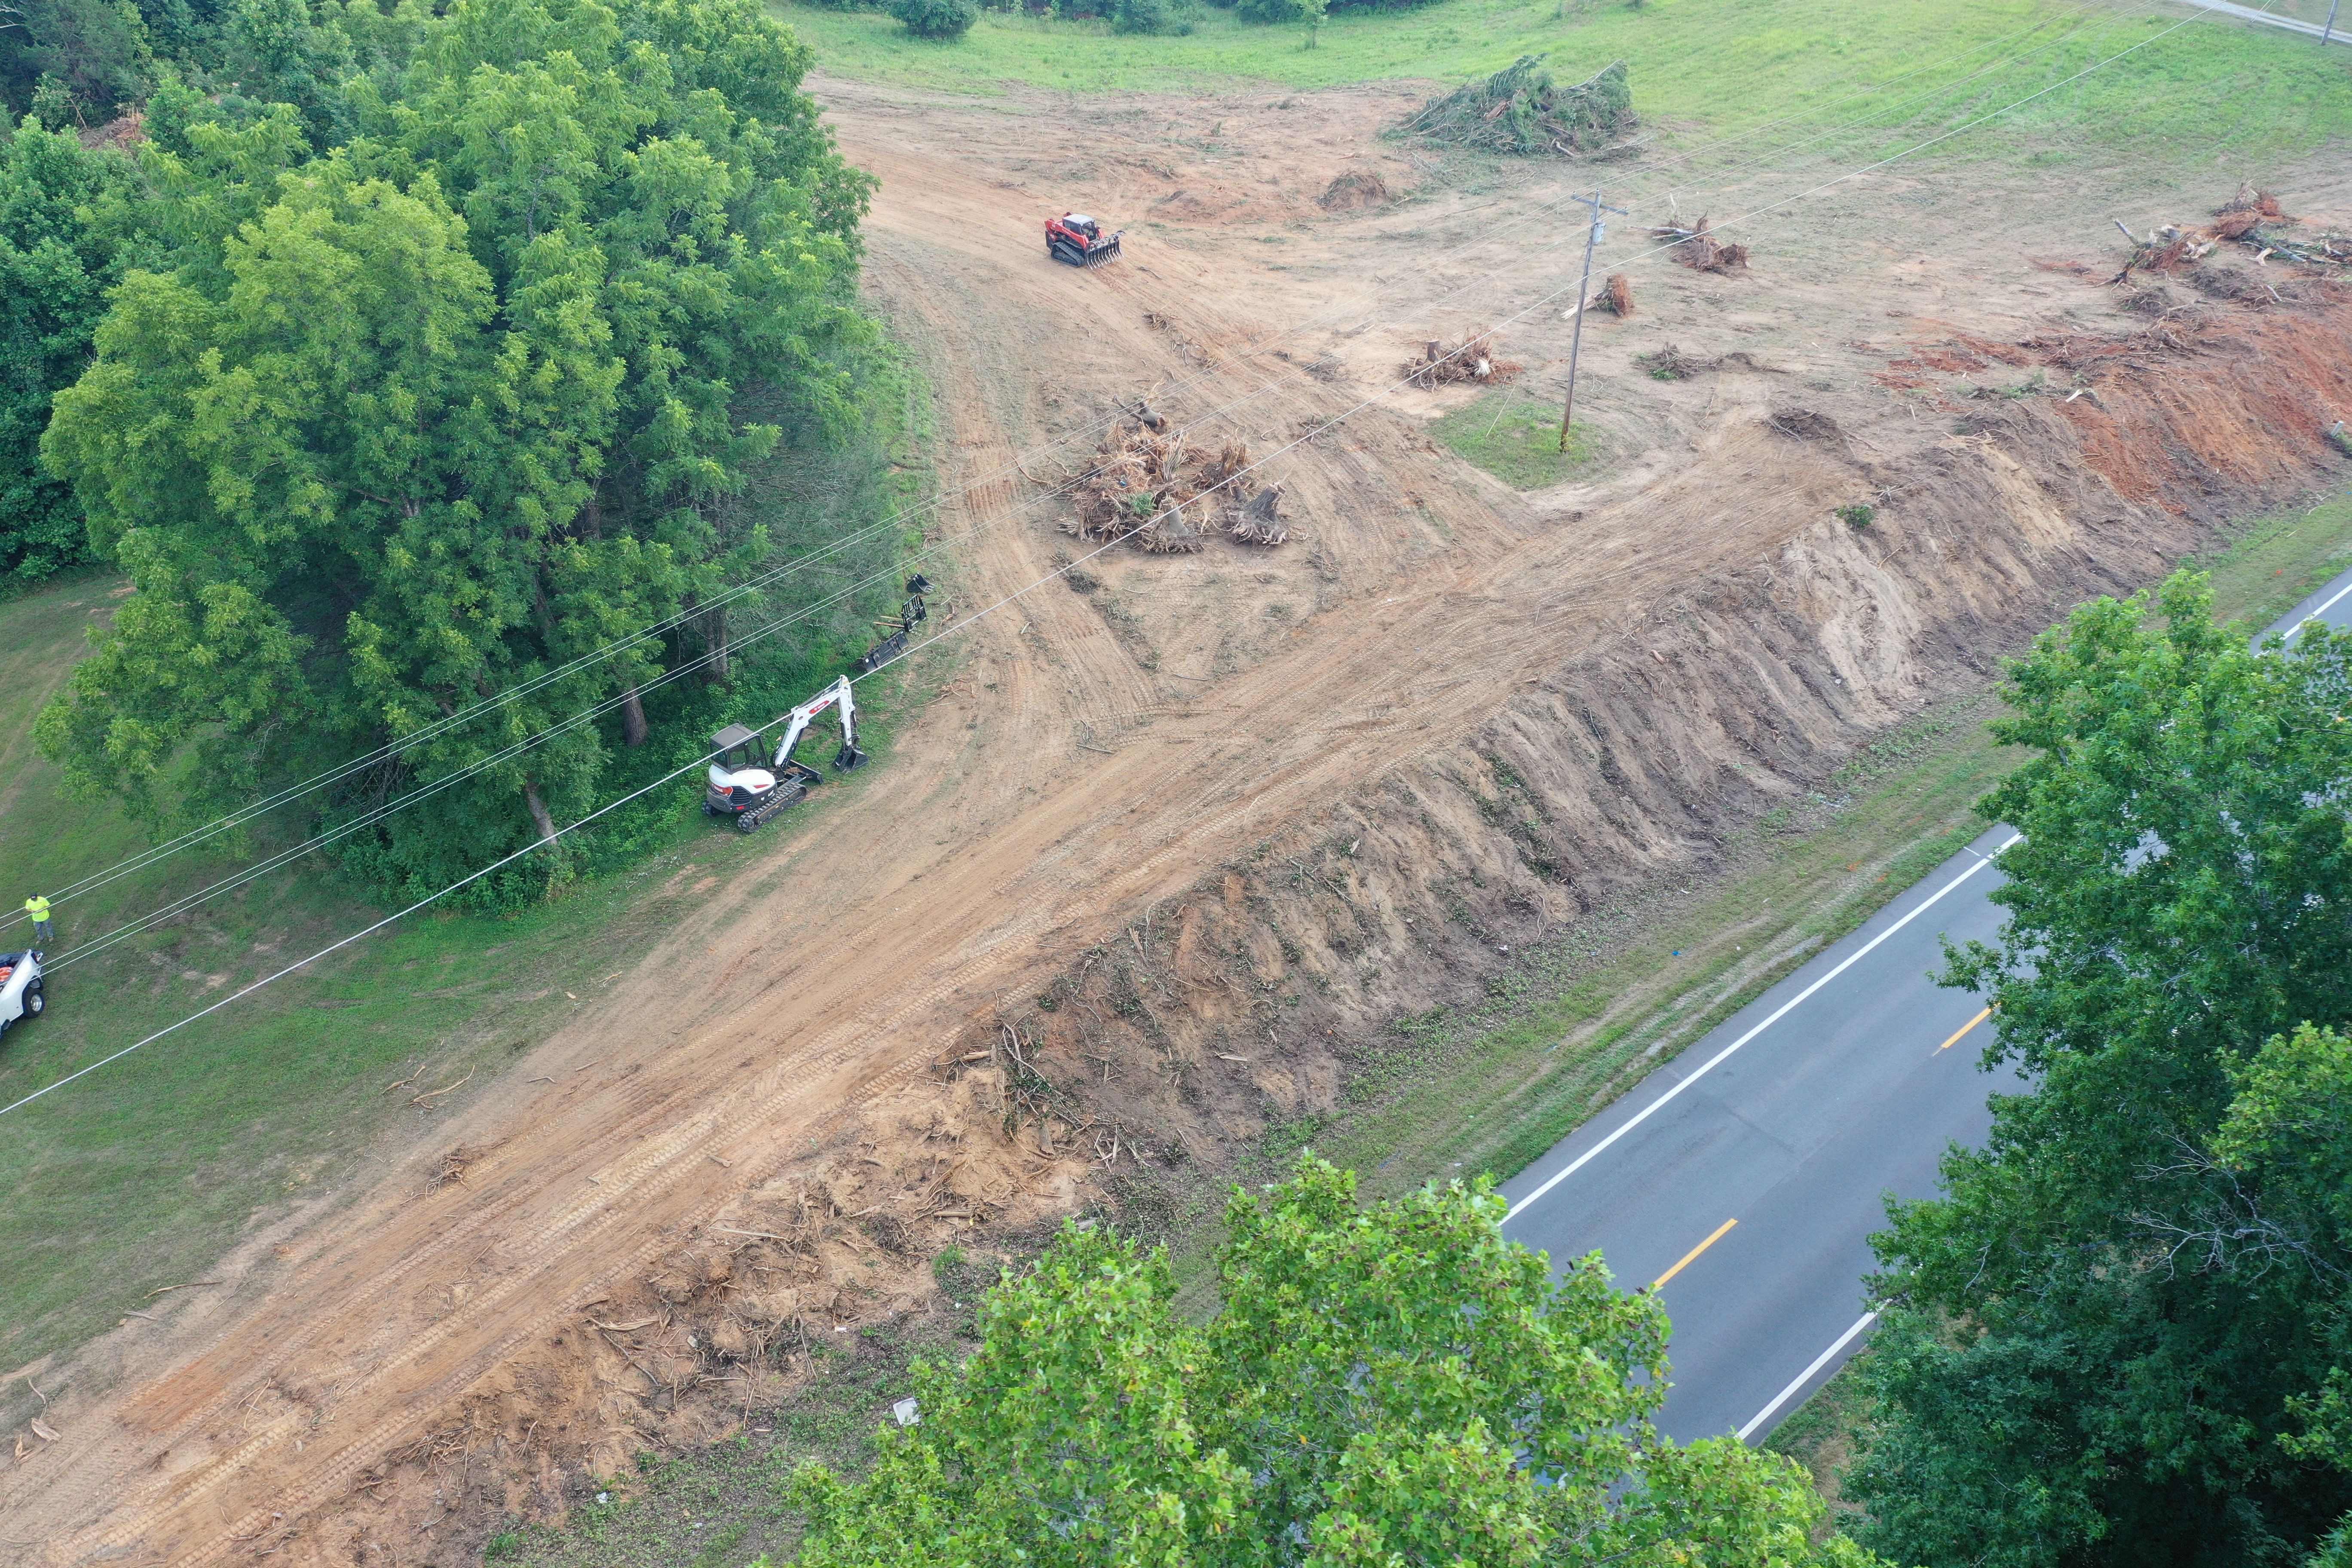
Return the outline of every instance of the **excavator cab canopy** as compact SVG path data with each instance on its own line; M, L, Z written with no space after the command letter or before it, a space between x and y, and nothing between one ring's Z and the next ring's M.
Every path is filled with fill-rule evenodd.
M711 736L711 748L714 752L723 756L745 748L755 748L761 738L758 732L740 724L730 724Z
M1083 234L1090 240L1098 237L1098 226L1096 220L1087 216L1072 213L1066 215L1062 220L1065 226Z

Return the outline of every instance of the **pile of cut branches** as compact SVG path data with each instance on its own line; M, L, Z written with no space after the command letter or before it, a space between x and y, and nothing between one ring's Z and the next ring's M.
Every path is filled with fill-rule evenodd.
M1279 488L1259 490L1249 479L1250 459L1246 445L1235 440L1214 451L1189 452L1184 433L1166 434L1169 422L1144 409L1134 423L1118 425L1098 447L1097 461L1065 482L1077 516L1061 525L1066 532L1091 542L1129 542L1151 554L1199 552L1219 528L1239 542L1271 546L1287 537L1278 508Z
M2273 257L2313 268L2340 269L2352 265L2352 237L2329 231L2313 234L2284 213L2275 194L2243 185L2234 196L2214 211L2212 223L2194 226L2165 225L2151 230L2145 239L2125 229L2134 250L2119 271L2105 281L2111 286L2123 285L2136 273L2165 274L2199 264L2229 243L2252 253L2256 265L2266 265ZM2275 300L2276 291L2265 286L2263 291Z
M1634 126L1627 68L1623 61L1613 63L1585 82L1562 89L1541 65L1539 57L1523 56L1509 68L1432 100L1397 128L1398 133L1513 155L1589 153L1615 142Z
M1671 252L1675 260L1695 269L1727 274L1735 269L1748 268L1749 251L1744 244L1723 244L1715 238L1706 216L1702 216L1688 228L1674 223L1651 229L1652 238L1675 242Z
M1671 342L1659 350L1634 356L1633 363L1654 379L1664 381L1684 380L1732 366L1764 374L1789 374L1782 369L1761 363L1743 350L1706 358L1686 354Z
M1399 373L1413 386L1428 389L1445 384L1466 383L1497 384L1514 378L1524 367L1495 357L1499 342L1490 329L1467 336L1460 344L1450 346L1438 340L1426 340L1421 356L1404 363Z

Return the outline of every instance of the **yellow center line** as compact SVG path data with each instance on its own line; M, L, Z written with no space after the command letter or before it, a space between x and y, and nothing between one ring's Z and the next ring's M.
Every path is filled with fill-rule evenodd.
M1955 1044L1988 1017L1992 1008L1989 1005L1971 1018L1937 1048L1939 1053Z
M1735 1217L1727 1220L1710 1235L1693 1248L1648 1287L1652 1292L1660 1289L1738 1223Z

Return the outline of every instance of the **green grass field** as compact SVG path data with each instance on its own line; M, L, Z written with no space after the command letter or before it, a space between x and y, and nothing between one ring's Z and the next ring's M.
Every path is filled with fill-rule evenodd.
M1524 387L1495 389L1440 417L1429 426L1429 434L1468 461L1522 490L1537 489L1572 479L1598 456L1597 437L1587 425L1578 420L1571 428L1568 451L1559 450L1559 412L1557 406L1541 402Z
M1397 79L1453 82L1494 71L1523 54L1541 55L1560 79L1580 79L1619 58L1630 63L1636 109L1653 133L1737 133L1784 120L1795 124L1858 117L1932 136L2045 88L2047 95L2003 117L1996 132L1952 144L2030 157L2063 155L2063 141L2131 144L2141 154L2181 145L2204 153L2295 153L2352 132L2352 73L2298 37L2126 0L1955 0L1929 8L1917 0L1651 0L1638 9L1617 0L1447 0L1413 10L1342 12L1309 50L1300 29L1250 25L1212 9L1190 37L1117 36L1105 23L987 12L961 43L918 41L884 14L785 5L775 7L815 47L823 73L977 95L1030 87L1087 95L1314 88ZM2067 79L2126 50L2077 83Z
M836 802L886 780L898 681L884 678L861 688L861 737L883 764L839 780L752 841L704 820L692 774L652 798L619 869L571 883L557 900L510 918L427 910L0 1118L0 1364L28 1362L113 1325L152 1289L187 1281L296 1204L337 1196L371 1154L406 1146L498 1079L503 1065L587 1004L674 919L681 895L657 891L685 870L733 875ZM372 923L391 911L348 883L327 855L317 853L52 973L47 1012L0 1037L0 1107L16 1101ZM0 601L0 916L14 917L23 899L115 866L150 844L110 798L71 795L31 742L32 721L87 648L86 633L129 588L120 578L95 574ZM248 863L199 848L173 856L57 904L53 964L72 948L237 872ZM889 508L911 506L930 491L929 388L907 373L877 407L875 457ZM29 929L16 918L0 930L0 949L28 942ZM257 836L266 850L287 831L265 820ZM742 694L778 672L743 673Z
M0 1131L0 1361L24 1362L110 1326L152 1288L189 1280L284 1205L329 1191L369 1152L430 1127L580 1005L659 931L667 901L649 892L683 868L731 873L765 847L704 822L691 780L678 785L667 849L624 874L576 884L562 900L512 919L425 911L6 1115ZM0 1037L0 1105L14 1101L383 917L315 857L52 973L47 1012ZM110 800L68 795L29 742L30 721L84 648L83 629L114 600L117 581L94 577L0 605L0 896L12 912L26 894L117 863L148 843ZM233 872L243 863L192 851L57 905L52 962L74 945ZM418 1108L411 1099L472 1074L469 1084ZM30 931L15 920L0 942L21 946ZM887 739L887 713L867 731L877 752ZM861 790L887 766L843 782L841 792Z

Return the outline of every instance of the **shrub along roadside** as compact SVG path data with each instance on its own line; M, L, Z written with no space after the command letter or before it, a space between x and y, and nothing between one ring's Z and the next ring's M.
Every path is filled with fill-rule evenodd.
M889 13L903 25L909 35L932 40L951 41L961 38L970 29L979 12L971 0L894 0Z

